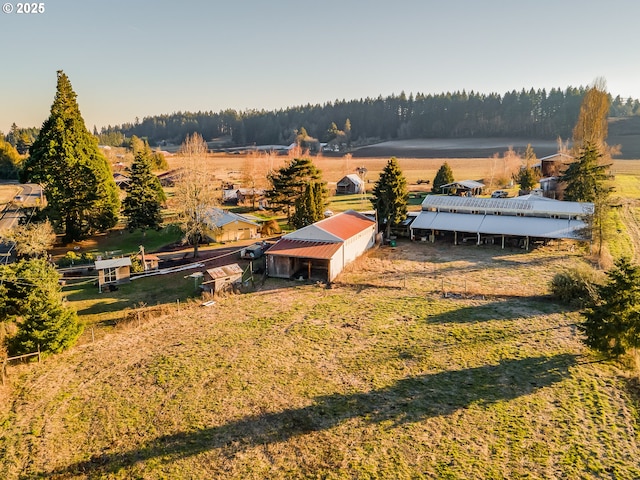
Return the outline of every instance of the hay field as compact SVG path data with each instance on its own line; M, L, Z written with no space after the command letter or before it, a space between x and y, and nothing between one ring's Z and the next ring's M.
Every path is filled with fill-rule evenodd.
M469 179L474 180L486 179L490 177L510 179L511 174L519 167L519 162L512 159L498 159L480 158L470 159L438 158L434 159L416 158L398 158L398 162L409 184L416 190L430 189L430 185L417 185L418 180L433 180L437 171L445 161L449 163L457 180ZM280 168L289 160L295 156L260 154L256 153L247 155L209 154L198 163L207 171L224 181L242 183L245 172L250 171L260 184L264 185L267 172ZM312 156L314 163L322 172L324 179L331 187L346 174L355 173L356 168L364 166L368 171L365 179L372 184L367 187L371 188L388 161L388 158L371 157L365 158ZM170 169L182 167L188 160L178 154L167 158Z
M194 304L156 317L30 367L12 368L0 404L0 477L8 479L167 478L283 479L288 478L430 478L639 479L638 406L631 393L635 383L613 364L597 361L582 347L574 325L579 316L546 298L548 281L555 272L582 261L582 255L560 243L530 252L483 247L400 242L398 248L373 250L350 267L333 287L269 279L259 292L222 298L210 309Z

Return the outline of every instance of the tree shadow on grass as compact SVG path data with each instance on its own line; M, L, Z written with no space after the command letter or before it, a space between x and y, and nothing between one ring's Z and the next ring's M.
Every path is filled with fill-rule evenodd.
M310 406L246 417L223 425L159 437L131 451L96 454L88 460L72 464L64 468L41 473L40 478L65 478L71 475L100 475L118 472L149 460L170 462L216 449L229 457L248 448L260 445L286 441L294 437L332 428L348 420L357 418L372 424L389 421L396 425L415 422L448 414L471 405L485 407L499 401L511 400L559 382L568 375L568 369L577 362L575 355L564 354L555 356L505 360L495 365L409 377L381 389L351 394L334 394L315 398Z
M565 307L550 300L552 299L537 296L539 297L514 297L506 298L481 305L475 305L459 308L454 310L432 315L426 318L427 323L469 323L482 322L496 320L509 320L523 316L522 312L526 309L528 318L535 315L546 315L554 313L558 313L566 311Z

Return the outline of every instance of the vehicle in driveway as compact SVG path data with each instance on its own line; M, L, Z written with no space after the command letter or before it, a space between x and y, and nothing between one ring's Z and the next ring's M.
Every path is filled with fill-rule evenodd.
M491 198L506 198L510 195L509 194L507 191L503 190L496 190L491 194Z

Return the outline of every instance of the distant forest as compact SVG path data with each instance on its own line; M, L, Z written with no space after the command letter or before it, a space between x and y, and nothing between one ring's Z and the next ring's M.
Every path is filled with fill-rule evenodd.
M147 139L151 145L181 144L187 135L198 132L208 141L222 138L226 140L226 146L265 145L287 145L300 138L301 131L306 139L312 138L324 143L335 140L336 135L346 136L344 130L349 129L347 139L351 145L361 145L392 139L499 137L542 139L571 138L586 87L564 89L511 91L503 95L460 92L433 95L405 94L355 100L338 100L324 104L298 106L273 111L259 110L207 112L182 112L148 117L121 125L103 127L101 131L94 130L101 144L124 145L132 135ZM640 115L640 102L636 99L623 99L618 96L611 99L610 117L627 117Z

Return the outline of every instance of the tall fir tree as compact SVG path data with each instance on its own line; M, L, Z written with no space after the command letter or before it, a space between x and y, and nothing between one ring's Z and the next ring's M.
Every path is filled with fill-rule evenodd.
M123 213L127 218L127 226L129 230L141 229L142 230L159 228L162 222L161 211L161 198L159 198L158 187L162 193L162 188L159 184L158 178L152 173L151 168L150 157L143 151L138 151L135 156L134 161L130 170L130 179L129 184L126 189L127 195L123 203Z
M295 158L278 170L269 175L268 179L272 185L271 189L267 190L266 195L271 205L286 212L287 214L288 223L292 225L292 209L295 209L296 202L303 194L308 185L312 183L319 183L322 185L321 192L322 201L325 202L328 195L326 188L326 184L322 181L321 171L314 165L311 159L305 158Z
M323 184L319 182L312 182L307 185L302 195L296 200L295 207L295 212L292 218L292 225L298 229L318 221L324 218L324 209L326 205L326 192Z
M591 235L598 245L598 253L601 254L607 232L606 228L608 208L611 195L614 189L611 184L610 164L604 164L600 162L601 155L600 148L595 144L587 142L576 161L570 164L560 177L559 181L566 186L563 195L564 201L589 202L594 204L593 213L587 218Z
M21 180L42 184L48 201L47 213L56 226L64 232L64 240L68 242L80 239L95 232L104 231L114 226L118 221L119 204L118 191L106 159L99 150L96 138L88 131L80 113L75 94L68 78L62 71L57 71L57 89L50 115L43 125L38 136L33 144L21 175Z
M454 182L454 176L451 168L447 162L444 162L439 169L436 174L432 183L432 193L441 193L440 188L441 186Z
M391 157L374 186L371 201L376 210L380 227L384 226L386 231L386 237L389 238L392 226L396 226L406 219L407 211L407 201L408 197L407 182L401 170L395 157Z

